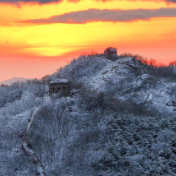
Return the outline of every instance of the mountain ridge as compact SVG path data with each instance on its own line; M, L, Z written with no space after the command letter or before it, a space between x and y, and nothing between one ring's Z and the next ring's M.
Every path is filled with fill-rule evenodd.
M168 75L161 78L162 69L159 73L159 77L154 71L157 69L146 65L132 57L122 57L115 61L111 61L102 55L82 56L76 60L73 60L70 64L51 75L40 80L31 80L25 83L19 83L6 87L0 86L0 93L0 155L3 162L0 162L0 176L8 175L21 176L44 176L104 176L111 175L126 176L175 175L176 145L176 137L175 133L176 127L175 110L176 104L174 103L176 95L175 90L176 82L172 80L168 79ZM72 82L72 90L67 97L61 96L57 98L53 97L49 94L49 82L59 78L67 79ZM168 70L170 74L173 70Z
M174 98L171 92L171 89L173 89L172 92L176 86L176 82L165 82L164 79L157 78L157 77L152 75L145 69L144 64L137 60L131 57L126 57L119 59L114 62L110 61L105 58L101 56L101 57L92 59L92 63L87 56L83 62L81 58L74 61L69 65L62 70L62 68L60 72L60 76L77 82L82 83L91 90L100 93L102 92L106 94L113 94L113 96L121 100L126 101L131 100L139 104L147 102L145 103L153 104L154 108L156 108L161 111L164 107L164 111L168 110L168 112L172 112L175 110L175 106L167 106L168 102L174 101ZM82 66L81 62L85 63L90 62L87 66ZM93 72L90 67L95 68ZM88 75L87 75L83 72L88 72ZM160 104L159 102L165 102ZM96 74L91 74L94 72Z

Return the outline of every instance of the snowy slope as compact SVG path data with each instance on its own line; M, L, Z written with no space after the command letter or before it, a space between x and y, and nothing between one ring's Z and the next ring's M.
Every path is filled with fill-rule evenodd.
M25 83L17 83L9 87L0 87L0 176L38 176L104 176L111 175L128 176L171 175L175 176L176 156L176 125L175 112L176 104L174 95L176 83L157 78L148 73L140 62L130 57L122 58L114 62L108 60L102 56L96 56L80 57L64 68L50 76L48 80L55 80L59 77L73 81L72 82L73 89L69 97L62 97L55 99L50 97L46 87L49 81L44 82L36 80L32 80ZM138 115L134 114L133 111L128 111L133 104L140 107L142 106L149 111L153 108L157 112L152 116L144 114ZM126 111L121 111L117 106L123 107ZM114 99L121 103L114 105ZM126 101L129 105L125 106Z
M90 89L96 93L112 94L112 96L124 101L133 101L137 103L147 103L147 106L155 108L161 112L168 112L173 113L176 111L176 107L174 103L175 99L171 93L172 90L176 87L176 83L166 82L151 75L147 72L140 62L130 57L122 58L114 62L102 57L96 57L92 58L86 58L75 61L60 71L61 76L65 77L74 81L83 83L85 87ZM87 68L83 67L85 61ZM74 69L74 75L72 72ZM86 63L89 62L89 64Z

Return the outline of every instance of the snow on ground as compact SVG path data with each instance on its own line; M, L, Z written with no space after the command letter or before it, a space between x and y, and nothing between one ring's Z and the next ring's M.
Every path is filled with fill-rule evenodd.
M57 99L52 99L42 87L43 83L35 81L20 85L16 85L2 91L5 95L1 95L0 124L0 176L31 176L36 175L36 165L39 174L43 176L45 167L47 176L87 176L100 175L104 176L122 174L118 176L139 175L144 175L149 176L150 173L154 175L174 175L175 171L175 152L176 154L175 134L176 124L174 116L176 111L176 104L172 92L176 86L176 83L166 82L151 75L142 67L141 63L130 57L123 58L113 62L102 57L92 57L90 58L81 58L73 62L61 70L59 75L66 79L70 80L74 83L82 83L86 89L76 89L72 91L70 97L61 97ZM101 93L115 99L140 104L145 103L148 109L152 107L163 114L168 116L160 116L149 117L143 116L139 117L131 114L122 114L118 111L109 109L103 106L97 95L101 95ZM30 155L36 162L32 162L29 158ZM54 80L58 75L54 75L50 77ZM23 142L24 133L27 136ZM21 146L23 146L24 152L22 151ZM173 116L168 115L170 112Z
M160 80L148 74L147 72L138 61L130 57L126 57L128 58L123 58L118 60L114 62L108 60L104 66L100 67L100 69L95 71L96 74L87 75L81 74L81 71L84 72L79 65L77 67L79 68L78 77L76 81L84 82L84 86L89 88L96 93L103 93L108 94L112 92L113 96L121 100L125 101L130 99L138 103L142 103L146 102L153 107L158 109L161 112L167 111L171 113L176 109L176 107L172 106L167 106L167 103L174 100L170 93L170 89L176 86L176 83L172 83L168 82L166 83L162 80ZM95 63L95 67L99 62ZM73 69L77 70L76 68Z

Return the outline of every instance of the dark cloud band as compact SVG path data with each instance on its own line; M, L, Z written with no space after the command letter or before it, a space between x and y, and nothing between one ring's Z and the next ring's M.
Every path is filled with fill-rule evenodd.
M0 2L7 3L14 3L15 4L21 2L36 2L42 4L53 2L57 2L60 0L0 0Z
M176 0L164 0L167 2L171 2L176 3Z
M0 0L0 3L10 3L14 4L22 2L35 2L41 4L54 3L58 2L62 2L64 0ZM161 0L125 0L128 1L157 1L157 2ZM176 0L163 0L163 1L171 3L176 3ZM114 0L94 0L96 1L105 2L112 1ZM82 0L80 0L67 0L70 2L78 2ZM120 1L122 0L118 0Z
M157 9L151 10L147 9L123 10L109 10L105 9L105 10L94 9L84 10L85 11L72 12L56 16L53 16L47 19L43 19L29 20L25 22L36 23L74 23L78 24L92 22L100 21L109 22L124 22L140 20L148 20L152 18L163 17L176 17L176 8L160 8L162 9Z
M7 3L16 4L22 2L35 2L40 4L55 3L64 1L62 0L0 0L0 3ZM77 2L81 0L68 0L66 1L73 2Z

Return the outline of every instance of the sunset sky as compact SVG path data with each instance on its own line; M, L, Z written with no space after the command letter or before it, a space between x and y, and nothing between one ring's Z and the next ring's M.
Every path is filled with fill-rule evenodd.
M176 60L176 0L59 0L0 0L0 81L14 77L37 78L52 73L62 66L66 65L74 58L84 53L97 52L102 53L106 47L112 46L117 48L119 54L126 52L135 54L139 54L146 57L156 59L158 63L163 63L167 64L172 61Z

